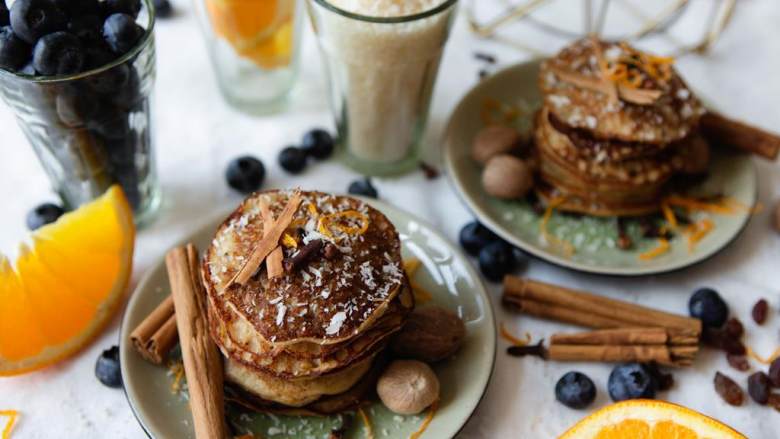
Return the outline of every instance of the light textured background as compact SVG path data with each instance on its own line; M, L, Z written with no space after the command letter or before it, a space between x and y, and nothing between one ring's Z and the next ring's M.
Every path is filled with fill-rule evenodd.
M226 163L238 154L251 153L263 157L268 169L267 187L299 186L342 193L356 175L335 162L313 165L301 177L287 177L276 164L275 156L282 147L298 142L302 132L315 125L331 126L319 56L307 22L302 71L288 111L275 117L255 118L238 113L225 106L216 87L189 1L175 0L176 18L157 23L158 75L156 90L157 154L165 202L158 220L138 236L133 285L164 252L217 210L239 203L240 197L227 189L222 176ZM529 262L525 274L536 278L590 290L673 311L684 312L690 291L707 284L720 290L736 314L748 322L749 309L759 297L766 297L774 307L768 324L760 330L747 323L747 342L766 355L778 344L780 293L780 235L771 232L767 209L754 217L740 239L712 260L679 273L640 279L618 279L573 273L535 260ZM23 412L13 438L139 438L145 436L135 421L121 391L105 388L93 377L94 362L100 351L117 342L119 315L106 332L78 357L36 374L0 380L0 409L15 408ZM690 83L724 111L766 127L780 130L780 3L774 0L741 0L733 23L709 56L680 58L678 66ZM586 413L567 409L554 401L553 384L566 370L579 369L593 378L600 393L594 408L607 404L606 385L610 368L604 365L546 364L533 359L519 360L506 356L501 341L493 380L479 409L461 436L471 438L506 437L537 438L555 437ZM0 104L0 199L4 201L0 221L0 250L13 253L16 243L25 237L24 216L37 203L54 198L40 168L8 109ZM744 383L746 375L730 370L721 354L705 351L692 369L675 373L676 386L659 397L691 407L727 422L754 439L775 438L780 430L780 414L751 402L740 408L729 407L713 392L712 379L716 370L722 370ZM498 54L500 64L507 65L527 59L528 54L472 37L460 16L446 52L435 93L429 136L431 162L436 162L436 144L448 116L458 99L476 82L479 65L473 58L474 49ZM471 218L444 177L428 183L419 172L402 178L376 181L382 198L429 220L455 241L459 228ZM499 306L499 289L490 287L498 320L517 333L529 331L538 338L562 327L505 313ZM771 207L779 197L780 173L776 164L756 160L760 183L760 202ZM561 42L525 28L512 31L527 44L554 50ZM580 23L573 0L558 1L550 14L570 23ZM501 10L489 0L486 15ZM689 19L700 23L705 15L696 13Z

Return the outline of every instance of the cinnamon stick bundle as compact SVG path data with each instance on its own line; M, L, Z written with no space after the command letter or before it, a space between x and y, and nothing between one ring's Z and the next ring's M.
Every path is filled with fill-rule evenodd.
M178 332L176 328L176 318L173 307L173 297L169 296L159 304L130 334L130 339L136 351L145 359L154 364L160 365L179 340L177 336Z
M597 329L643 327L661 327L666 329L671 337L678 340L699 339L702 330L701 321L697 319L660 311L637 305L584 292L522 278L507 276L504 281L503 303L509 307L531 315L566 322Z
M209 335L207 319L206 294L200 277L198 252L191 243L184 247L178 247L170 250L166 256L166 262L172 294L184 365L190 396L190 403L194 424L196 437L200 439L221 439L229 437L225 421L224 404L222 360L215 344Z
M780 136L761 129L710 111L703 115L700 121L702 132L709 142L715 145L735 147L773 161L777 158L780 147Z

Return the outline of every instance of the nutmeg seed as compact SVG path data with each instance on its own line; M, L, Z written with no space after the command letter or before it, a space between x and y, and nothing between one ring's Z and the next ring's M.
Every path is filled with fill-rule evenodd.
M451 356L460 348L466 332L464 323L458 315L446 309L436 306L431 306L417 310L410 315L403 327L392 341L391 348L394 354L401 358L410 358L420 360L429 363L440 361Z
M521 159L510 155L498 155L488 161L482 175L482 182L484 190L489 194L498 198L505 199L517 199L525 197L534 185L532 169L526 162Z
M425 363L414 360L396 360L390 364L380 377L377 383L377 393L384 405L393 412L405 415L411 415L419 413L439 399L440 386L438 378L430 367Z
M500 125L492 125L482 129L476 136L472 145L472 158L479 163L485 165L488 160L497 155L509 153L520 146L522 142L522 137L519 131L514 128Z

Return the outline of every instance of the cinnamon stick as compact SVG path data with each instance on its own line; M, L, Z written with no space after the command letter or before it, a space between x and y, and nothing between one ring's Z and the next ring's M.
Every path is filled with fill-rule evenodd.
M222 360L217 348L209 334L206 313L206 297L198 269L198 252L191 243L186 246L174 248L166 256L166 262L173 299L176 311L176 318L184 365L190 397L190 403L196 437L200 439L220 439L229 437L225 422L224 405Z
M718 113L710 111L703 115L700 121L701 130L708 141L716 145L721 145L735 147L773 161L777 158L780 151L780 136L736 120L728 118Z
M226 289L234 283L245 284L257 271L268 255L278 246L278 242L284 232L291 222L293 217L299 206L301 201L301 195L300 191L296 191L290 198L287 204L277 220L273 224L269 224L269 229L264 225L265 230L263 237L254 249L242 267L225 287Z
M642 306L600 296L593 294L522 278L507 276L504 280L504 302L521 306L522 311L534 314L528 310L531 301L544 304L538 311L561 317L561 320L595 328L636 327L640 326L665 328L678 331L698 337L701 333L701 320L651 309Z
M547 353L547 358L551 360L562 361L625 362L655 362L666 365L673 365L670 351L668 347L663 345L634 345L630 346L620 345L558 345L554 344L549 346Z
M162 364L166 356L178 341L177 334L178 336L174 311L174 305L172 297L168 296L165 300L158 305L133 331L130 336L131 341L135 349L143 358L152 363L158 365Z
M273 279L281 276L284 274L283 261L284 257L283 250L281 246L277 246L268 256L266 259L266 264L268 279Z
M570 334L555 334L551 336L550 341L551 345L657 345L664 345L668 344L669 340L668 334L664 328L619 328Z

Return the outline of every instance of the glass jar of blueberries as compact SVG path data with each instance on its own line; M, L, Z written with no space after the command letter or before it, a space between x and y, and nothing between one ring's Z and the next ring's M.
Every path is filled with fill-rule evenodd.
M142 224L151 219L160 202L153 155L153 127L150 103L155 74L154 9L150 0L0 0L0 95L13 110L21 128L34 149L55 190L61 195L66 208L74 208L100 195L112 184L120 184L134 210L136 222Z

